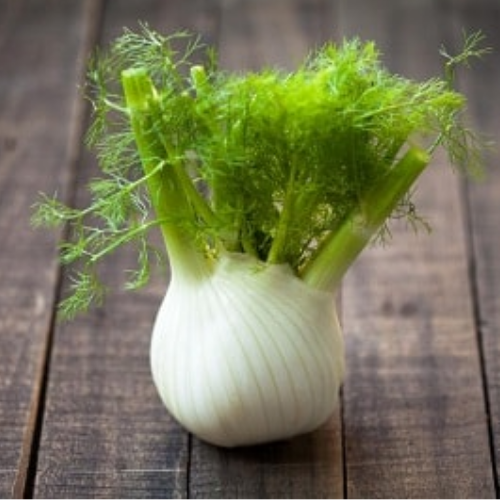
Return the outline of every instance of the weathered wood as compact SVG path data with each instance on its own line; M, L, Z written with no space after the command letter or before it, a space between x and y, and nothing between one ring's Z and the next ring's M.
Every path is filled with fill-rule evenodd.
M195 498L341 498L343 494L343 470L341 456L341 444L342 440L339 415L335 415L325 427L313 433L287 441L254 447L226 450L214 447L193 439L191 466L190 497Z
M69 166L74 158L73 144L78 131L76 122L78 111L74 106L78 76L81 64L81 48L86 44L88 20L83 2L29 0L21 2L8 0L0 3L0 284L1 288L0 303L0 497L20 497L24 494L31 465L33 443L37 438L38 413L43 404L44 370L50 342L50 328L59 273L55 260L55 236L45 231L35 231L30 228L31 208L39 191L54 192L57 188L63 197L70 177Z
M484 0L474 3L463 1L450 3L450 17L454 23L455 45L459 45L460 30L465 29L469 34L481 29L486 38L483 45L492 48L492 53L473 65L474 71L464 71L460 76L461 86L470 97L469 110L475 125L490 140L495 141L495 146L487 158L487 166L484 182L467 184L469 222L470 226L470 249L474 282L474 289L477 293L476 301L477 325L484 363L485 385L491 429L492 450L496 476L497 499L500 494L500 378L500 303L499 299L500 281L500 263L497 251L500 246L499 218L500 210L500 171L498 167L499 162L500 128L500 104L498 100L498 88L500 88L500 68L498 62L500 51L500 4L492 0Z
M125 25L134 28L140 20L165 33L184 28L202 33L203 39L220 47L222 66L232 69L253 69L275 63L291 70L311 48L328 38L355 35L376 40L391 70L422 79L440 72L438 50L442 42L458 48L461 29L484 29L495 52L460 78L475 124L499 143L498 67L500 6L496 0L379 0L373 3L362 0L149 0L81 1L0 0L0 379L0 497L162 497L271 498L356 496L370 497L497 497L500 456L500 311L498 297L500 282L498 214L499 202L498 147L490 156L487 182L465 187L450 173L442 156L419 183L418 202L434 227L432 235L417 236L395 227L393 246L368 250L348 275L343 293L343 319L347 336L348 375L344 391L344 407L322 430L297 439L248 449L221 450L189 437L168 415L158 399L150 375L148 356L151 323L167 282L160 276L149 288L134 295L118 291L104 307L72 323L56 326L52 337L52 314L60 280L55 255L56 234L29 229L30 207L39 191L58 192L65 200L76 183L78 204L84 199L83 184L96 172L93 157L80 151L84 106L77 87L93 30L102 29L102 41L116 37ZM105 267L110 284L121 287L120 270L134 267L134 257L125 250ZM98 14L102 6L105 14L101 25Z
M40 446L35 496L46 498L181 498L187 495L189 436L169 416L160 402L152 381L149 365L149 343L153 320L167 284L167 276L160 277L149 288L134 294L118 291L112 295L104 307L71 323L58 325L55 334L42 437ZM121 33L124 27L137 30L139 21L148 23L152 28L168 33L183 28L210 30L211 22L210 15L199 2L125 1L108 2L102 22L103 35L99 45L105 45ZM106 263L107 284L119 290L123 283L123 271L137 267L132 254L126 250ZM77 180L78 190L77 205L86 198L84 185L96 171L92 155L85 153L82 157Z
M340 418L337 413L323 429L298 439L247 449L225 450L216 448L193 438L190 479L190 495L194 498L330 498L343 496L342 440ZM220 44L220 61L223 66L235 70L258 69L269 64L290 69L294 67L316 46L332 36L332 26L329 19L330 9L328 2L317 0L308 2L283 0L269 2L249 0L236 0L232 2L222 2Z
M324 0L275 0L271 2L246 0L211 0L220 2L221 8L221 17L219 43L221 51L220 60L222 66L229 69L248 70L260 69L267 66L277 66L286 69L292 69L302 62L308 53L333 35L333 26L331 2Z
M419 183L418 204L434 228L431 237L414 235L399 228L394 230L395 241L390 247L370 250L362 256L347 277L344 289L344 321L348 350L348 375L344 390L346 482L348 495L358 497L495 497L490 460L487 427L468 268L467 244L458 181L447 169L446 159L441 157ZM424 78L439 71L437 53L449 21L440 9L441 4L430 0L370 3L352 0L342 2L341 23L344 34L373 39L379 44L391 69L412 77Z

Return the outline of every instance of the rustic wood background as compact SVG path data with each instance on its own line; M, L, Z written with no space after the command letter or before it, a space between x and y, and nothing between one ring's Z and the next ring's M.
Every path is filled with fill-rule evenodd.
M483 30L494 54L460 74L460 86L470 99L469 112L473 123L500 145L500 4L499 0L85 0L0 0L0 497L81 498L179 498L464 497L490 498L499 497L500 446L500 175L498 148L489 154L486 181L469 185L448 169L445 158L439 158L418 185L418 199L434 230L429 237L396 228L392 246L367 250L346 277L342 293L342 313L347 345L347 373L341 407L329 424L317 432L292 441L246 449L227 451L211 447L186 434L163 409L152 385L148 362L149 335L153 319L168 279L162 276L140 294L115 293L105 307L66 325L54 323L54 305L68 281L56 261L57 235L29 228L30 209L39 191L56 192L66 200L77 203L84 195L83 187L95 167L94 159L82 145L89 112L79 90L89 52L142 20L164 33L187 27L218 47L223 67L241 70L276 64L292 69L318 43L353 36L377 41L388 67L408 77L425 78L441 72L440 45L458 49L463 31ZM107 265L110 281L119 283L119 271L132 260L126 251Z

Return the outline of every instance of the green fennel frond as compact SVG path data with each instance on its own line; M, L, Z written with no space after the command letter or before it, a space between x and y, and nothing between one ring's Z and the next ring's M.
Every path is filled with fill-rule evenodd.
M433 147L442 146L447 151L451 164L457 167L462 171L478 177L483 173L483 159L484 151L488 144L483 138L478 137L471 127L466 125L466 120L463 114L464 109L460 109L455 112L454 120L441 128ZM491 48L483 46L485 36L480 30L471 34L463 33L463 46L460 52L452 55L443 45L440 50L440 55L445 59L444 72L444 80L451 90L455 88L456 82L456 72L462 66L470 67L471 60L480 59L492 52Z
M450 88L454 88L455 82L456 70L461 66L470 66L470 61L474 59L480 59L491 52L491 48L482 45L485 40L485 36L480 30L471 34L463 32L463 46L459 54L451 55L443 45L440 50L440 55L444 57L446 61L444 71L445 69L445 80L448 84Z
M89 64L87 94L92 106L92 123L87 134L87 144L95 151L102 175L89 181L90 204L80 209L66 206L56 198L41 196L32 220L35 226L68 226L68 236L60 247L62 263L79 268L69 297L63 302L62 315L70 316L104 296L106 288L99 280L98 264L124 245L130 245L137 254L137 269L126 272L125 287L132 290L147 283L160 252L150 244L150 231L160 228L172 267L181 266L188 270L205 266L225 252L246 252L268 264L285 263L307 283L324 287L340 278L357 254L373 238L388 239L390 219L405 219L410 227L429 229L413 199L412 185L438 147L444 148L453 164L463 171L477 171L482 163L482 143L463 119L466 98L453 88L457 67L485 54L480 33L465 38L463 51L453 56L441 48L445 61L445 77L418 82L388 72L374 43L351 39L338 45L330 43L310 54L296 71L288 73L277 68L245 73L232 73L218 69L214 49L205 48L198 37L182 32L166 37L141 24L139 32L125 31L107 50L96 53Z
M60 317L66 319L73 319L77 314L88 311L92 305L101 305L104 299L106 293L106 289L95 273L91 271L81 271L75 275L71 276L70 293L59 305L58 312Z

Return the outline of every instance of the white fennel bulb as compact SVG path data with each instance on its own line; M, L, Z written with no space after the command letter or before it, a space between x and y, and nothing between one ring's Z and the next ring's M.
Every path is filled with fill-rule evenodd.
M205 441L227 447L260 443L288 438L314 430L328 419L336 406L344 369L344 352L342 336L331 294L309 287L296 277L286 265L264 265L246 255L228 254L220 259L211 276L201 282L173 278L155 323L151 347L151 358L153 378L163 402L174 417L186 428Z

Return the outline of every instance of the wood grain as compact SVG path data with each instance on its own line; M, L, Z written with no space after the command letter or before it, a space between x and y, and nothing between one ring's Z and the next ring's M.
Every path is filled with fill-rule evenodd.
M55 335L42 438L40 446L35 496L42 498L180 498L186 497L189 457L188 436L169 416L160 402L152 381L149 365L149 346L152 324L168 282L168 276L161 276L145 290L132 294L120 291L123 284L123 270L135 268L134 255L126 249L107 263L105 271L107 283L115 290L104 307L71 323L58 325ZM210 15L196 2L180 4L160 1L126 1L108 2L102 20L102 35L99 45L104 46L122 32L123 28L138 29L138 21L146 22L153 28L166 33L187 28L194 30L199 22L201 31L210 28ZM85 183L96 173L93 155L83 151L77 179L78 190L76 204L81 205L86 198Z
M54 260L56 236L45 231L33 231L30 226L31 207L37 198L38 191L59 192L64 198L70 178L69 166L74 159L73 143L78 134L77 119L78 110L74 106L83 48L87 34L86 15L83 3L58 1L47 3L39 0L24 1L5 1L0 3L0 188L0 281L2 289L0 305L0 497L20 496L24 494L32 456L32 447L37 432L38 412L42 404L45 365L50 342L50 327L60 271Z
M494 149L488 153L484 181L476 183L469 182L466 187L470 245L469 250L472 262L473 287L477 293L476 302L477 326L482 349L488 415L491 427L491 445L496 477L496 494L498 499L500 492L499 480L500 474L500 302L499 298L500 284L500 263L496 251L500 246L499 216L500 212L500 171L498 167L498 154L500 142L500 104L497 97L500 79L500 68L499 64L500 44L499 32L500 22L500 4L494 1L484 0L474 4L463 0L450 5L450 17L455 28L451 42L458 46L461 42L461 37L457 36L462 28L471 33L480 29L486 37L483 45L491 48L491 53L473 65L474 71L463 71L460 80L461 86L466 94L473 97L469 103L469 111L474 124L489 140L495 143Z
M194 437L191 463L190 498L341 498L343 494L343 470L341 456L341 446L342 438L338 413L324 428L310 434L287 441L254 447L226 450L217 448L201 442Z
M340 418L338 413L331 420L329 424L319 431L295 440L247 449L228 450L218 449L193 438L190 480L190 496L194 498L335 498L343 496L342 440ZM256 2L252 0L235 0L222 3L220 45L220 58L222 66L236 70L257 69L267 65L277 65L283 68L293 68L316 46L332 36L327 16L330 12L328 3L320 1L294 1Z
M275 0L268 2L261 0L217 0L220 4L221 17L219 41L221 66L234 70L257 70L267 66L277 66L289 70L296 68L309 52L332 37L334 24L332 9L332 2L325 0Z
M499 249L500 177L498 170L500 54L500 6L497 0L245 0L0 0L0 497L81 498L184 498L463 497L499 497L500 462L500 270ZM96 173L94 156L82 149L82 131L87 127L86 109L78 87L92 39L104 44L119 35L125 26L135 28L140 20L167 34L184 28L201 34L203 40L219 47L222 67L240 71L275 64L291 70L313 48L327 39L355 36L376 41L389 68L408 77L426 78L440 73L439 45L458 48L462 30L484 30L494 54L460 74L459 84L468 96L472 122L498 144L488 157L487 179L481 183L464 183L451 172L442 154L418 184L417 203L434 228L431 235L416 235L397 224L393 229L394 241L389 247L368 249L350 271L344 285L342 305L347 347L347 378L343 392L343 406L323 429L293 440L245 449L222 450L196 440L176 424L162 406L152 383L148 356L151 326L169 276L158 276L149 288L133 295L121 291L123 269L134 267L134 255L124 250L105 266L107 282L118 290L103 307L72 323L53 325L54 302L69 282L57 264L55 251L58 234L30 229L29 216L38 191L53 192L80 205L86 198L84 184Z
M400 228L394 230L395 242L388 248L379 248L367 251L350 272L344 287L344 320L348 351L348 375L345 387L345 449L348 495L355 497L495 497L488 445L488 432L468 268L467 243L458 181L448 169L445 158L440 157L419 183L417 201L434 228L431 237L415 235ZM342 19L342 26L346 34L373 39L382 47L387 63L393 70L409 76L423 78L438 71L438 59L430 54L441 46L447 21L438 3L430 1L391 3L393 20L387 15L389 2L383 2L372 9L364 2L348 0ZM352 16L356 7L366 9L363 17ZM425 36L420 36L425 25Z

